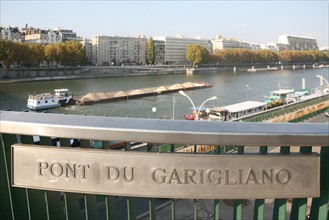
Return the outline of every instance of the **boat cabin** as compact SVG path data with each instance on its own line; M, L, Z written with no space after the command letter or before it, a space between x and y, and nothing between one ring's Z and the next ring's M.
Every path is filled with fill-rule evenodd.
M246 116L247 115L253 114L257 112L266 111L267 107L266 103L262 102L254 101L246 101L244 102L238 103L221 107L219 107L211 108L210 111L209 118L217 120L227 121L231 121L231 120Z
M55 92L55 96L60 97L67 97L72 95L70 90L66 89L55 89L54 92Z
M271 101L281 100L286 101L288 95L289 96L290 96L294 94L294 89L281 89L277 90L270 92L270 96L266 97L265 102L268 103L273 102Z

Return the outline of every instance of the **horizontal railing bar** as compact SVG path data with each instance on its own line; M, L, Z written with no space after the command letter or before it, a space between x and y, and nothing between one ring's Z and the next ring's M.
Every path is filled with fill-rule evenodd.
M222 122L200 121L171 120L111 117L73 115L59 114L44 114L28 112L14 112L0 111L0 132L16 134L42 136L47 136L63 138L72 138L92 140L108 140L159 143L192 144L252 146L328 146L329 144L327 123L262 123L240 122Z

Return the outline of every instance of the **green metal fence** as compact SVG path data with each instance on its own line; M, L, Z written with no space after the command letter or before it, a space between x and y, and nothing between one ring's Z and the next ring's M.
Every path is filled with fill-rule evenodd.
M303 101L296 103L291 104L277 107L269 110L265 112L259 113L241 118L238 119L247 122L261 122L290 113L305 108L309 106L315 105L329 100L329 95L324 95L317 98L312 99ZM308 118L314 116L311 114L304 116L302 120L304 120ZM317 113L312 113L315 114L319 114Z
M60 146L72 146L72 139L80 139L81 148L91 148L91 140L103 140L102 148L107 145L109 140L126 141L125 151L131 151L131 141L151 143L169 143L159 150L172 153L172 144L217 144L217 149L212 153L226 155L225 145L237 150L230 154L244 155L248 149L256 150L259 155L269 155L273 153L268 150L273 146L279 146L280 154L289 154L293 146L298 146L300 153L307 154L320 149L320 198L287 198L275 199L269 214L266 208L266 199L258 199L250 200L254 206L251 214L253 219L267 219L269 215L274 219L307 219L328 219L329 187L329 147L328 124L280 124L236 122L232 123L176 121L171 120L133 119L124 119L90 116L77 116L14 112L0 112L1 116L0 177L0 207L1 219L156 219L163 210L159 207L167 206L167 219L179 219L179 213L183 211L179 205L181 199L152 199L103 195L95 195L30 189L11 187L11 145L16 143L35 144L34 136L40 136L40 144L51 146L60 142ZM232 207L232 219L246 219L245 206L249 201L239 199L239 194L236 199L231 201L212 200L211 219L223 219L223 209L228 209L222 202L229 203ZM190 201L191 209L190 218L200 219L204 213L202 207L204 201L195 199Z

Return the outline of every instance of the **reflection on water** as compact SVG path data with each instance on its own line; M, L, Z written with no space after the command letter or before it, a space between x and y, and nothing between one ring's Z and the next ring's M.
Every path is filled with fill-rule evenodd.
M269 91L278 89L279 83L282 88L291 88L300 89L302 85L302 78L306 79L306 88L310 89L319 86L319 79L316 75L322 75L328 80L328 69L315 69L288 71L289 70L279 71L239 72L235 73L231 72L216 72L202 73L191 76L186 76L185 74L150 76L143 76L108 78L86 79L52 81L38 82L32 82L9 84L2 84L0 88L0 97L1 109L11 108L11 110L20 111L26 109L27 98L29 94L43 92L49 92L57 88L68 88L72 91L74 95L83 95L90 92L105 92L169 85L177 83L206 81L213 86L207 89L194 90L186 92L191 98L196 106L200 105L206 99L214 95L218 96L218 100L210 101L205 105L209 107L226 105L247 100L263 101L265 96ZM177 93L172 94L161 95L153 97L146 97L138 99L124 100L114 102L83 106L70 106L54 109L47 110L47 112L56 113L102 115L121 117L132 117L153 118L152 106L156 107L155 118L163 117L172 118L174 110L175 112L175 119L183 119L182 115L190 112L191 104L187 98L182 96ZM251 89L246 88L247 83ZM174 106L174 95L176 100Z

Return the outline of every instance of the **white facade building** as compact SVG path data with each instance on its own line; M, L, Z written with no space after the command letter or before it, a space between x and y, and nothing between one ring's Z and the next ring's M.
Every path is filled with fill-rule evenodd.
M126 63L145 64L146 62L146 54L147 40L144 36L140 36L136 38L130 37L106 36L96 36L92 38L92 63L98 65L109 65Z
M61 28L56 28L55 31L57 31L59 35L60 41L61 42L65 42L71 40L77 40L77 35L73 30L69 30Z
M62 43L71 40L77 40L77 37L76 33L71 30L61 29L62 28L57 28L54 30L46 29L42 29L30 27L25 26L27 27L21 29L20 31L25 34L24 35L24 42L27 43L38 43L43 44Z
M9 40L13 42L22 42L22 39L23 35L22 35L17 27L0 27L0 38L5 40Z
M319 50L316 39L307 37L291 35L280 35L279 38L279 43L283 45L287 45L287 49L290 50Z
M89 63L93 62L92 61L92 43L90 39L85 38L81 37L77 37L77 40L84 46L86 54L86 57Z
M36 43L43 44L48 44L57 43L61 42L61 40L58 32L48 29L44 29L44 30L37 28L30 27L26 27L20 30L23 32L25 36L24 42L27 43L38 44Z
M217 35L212 41L213 48L213 52L220 50L229 49L233 49L238 48L251 50L252 48L251 44L247 42L243 41L241 41L229 38L225 38L219 35Z
M184 64L188 63L185 58L186 52L186 48L191 44L196 44L205 47L211 54L212 50L212 45L210 41L206 39L204 39L186 38L182 36L177 36L179 37L156 37L153 39L160 42L164 42L164 64Z

